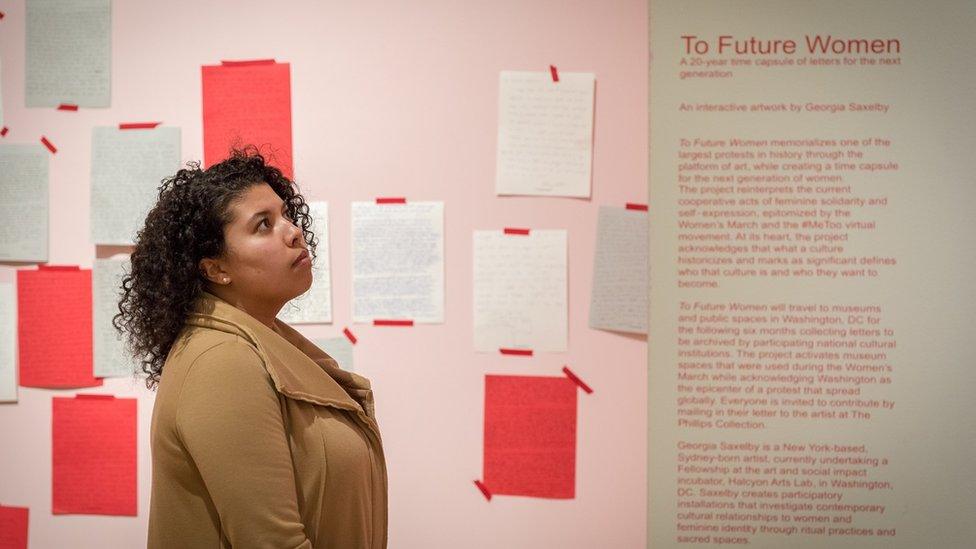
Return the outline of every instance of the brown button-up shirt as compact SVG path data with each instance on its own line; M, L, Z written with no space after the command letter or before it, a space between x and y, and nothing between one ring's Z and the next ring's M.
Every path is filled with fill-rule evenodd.
M274 330L216 296L204 292L166 359L156 397L151 425L152 479L148 549L239 548L309 549L313 548L378 549L387 546L387 471L368 379L340 369L333 359L285 323L276 319Z

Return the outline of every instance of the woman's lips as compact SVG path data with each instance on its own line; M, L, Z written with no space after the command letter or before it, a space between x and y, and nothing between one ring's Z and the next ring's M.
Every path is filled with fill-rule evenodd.
M307 250L303 250L299 256L293 263L292 266L297 266L309 261L308 260L309 256Z

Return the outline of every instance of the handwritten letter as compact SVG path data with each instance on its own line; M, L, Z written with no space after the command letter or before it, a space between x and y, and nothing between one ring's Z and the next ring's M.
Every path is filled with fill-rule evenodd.
M648 308L647 298L648 288L648 213L604 206L599 209L597 237L589 318L589 326L593 328L647 334Z
M590 193L595 75L591 73L561 73L558 82L554 82L548 72L530 72L502 71L500 77L498 142L496 176L496 194L501 195L535 195L589 197Z
M87 107L109 107L111 94L111 0L30 0L27 5L26 37L26 107L54 107L64 103Z
M119 312L118 307L121 291L122 278L130 268L129 259L96 259L93 266L93 338L94 376L99 377L118 377L131 376L137 368L136 360L126 351L123 338L113 326L112 319Z
M529 235L509 235L499 231L474 231L474 314L475 350L483 352L496 352L501 348L519 348L557 352L567 350L567 244L566 230L532 230Z
M115 127L95 127L92 134L91 199L91 238L93 243L126 245L134 243L136 233L143 225L146 215L158 198L158 189L162 179L173 174L179 168L180 156L180 129L169 127L121 130Z
M343 336L338 337L315 339L314 343L321 349L334 359L343 370L350 371L354 371L353 354L353 346L349 339Z
M0 283L0 402L17 402L16 341L16 300L14 286L8 283Z
M287 303L280 312L279 318L289 324L306 323L332 323L331 295L330 240L328 209L328 202L309 202L310 215L313 223L311 229L317 241L316 256L312 266L313 281L310 289L305 293Z
M426 323L443 323L444 263L443 202L414 202L406 204L378 204L370 202L354 202L352 206L353 322L370 322L374 319L405 319Z
M39 144L1 144L0 149L0 219L18 221L0 224L0 261L48 261L48 158L51 154Z

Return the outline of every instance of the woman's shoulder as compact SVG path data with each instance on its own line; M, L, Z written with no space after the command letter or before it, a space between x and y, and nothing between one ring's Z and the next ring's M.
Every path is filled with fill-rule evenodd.
M181 332L172 346L164 366L160 385L184 385L190 378L197 379L223 375L243 375L262 378L267 376L261 354L252 342L239 335L222 331L196 327L189 327Z
M215 403L225 402L231 397L251 398L262 395L269 396L274 387L260 354L250 342L238 335L211 330L202 330L196 333L182 332L172 348L164 365L155 398L153 418L154 432L165 433L175 433L180 416L197 409L207 409Z
M259 352L253 343L240 335L224 331L188 325L180 332L172 345L166 360L166 366L173 365L179 366L183 365L188 366L194 363L204 354L242 353L248 351L258 357Z

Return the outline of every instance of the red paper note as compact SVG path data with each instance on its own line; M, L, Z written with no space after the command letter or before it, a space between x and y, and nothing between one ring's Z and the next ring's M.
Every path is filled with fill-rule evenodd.
M256 145L270 163L281 169L288 178L293 178L290 82L290 64L269 62L249 64L232 64L202 67L204 150L204 164L208 167L228 157L230 149L235 146Z
M26 387L57 388L102 386L102 380L93 376L92 336L92 270L82 270L77 267L52 267L42 266L35 270L17 270L19 365L19 384Z
M546 498L567 499L575 497L575 475L577 396L578 386L567 377L486 375L485 380L485 407L483 484L491 494L519 495Z
M137 516L136 470L137 404L134 398L117 399L111 396L93 395L80 395L75 398L53 397L52 426L52 514L91 514Z
M0 549L27 549L28 537L28 522L29 512L28 508L0 506Z

